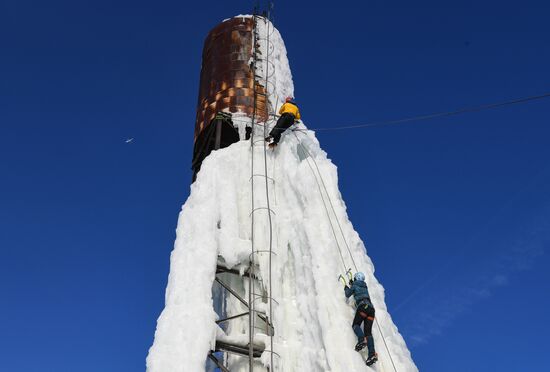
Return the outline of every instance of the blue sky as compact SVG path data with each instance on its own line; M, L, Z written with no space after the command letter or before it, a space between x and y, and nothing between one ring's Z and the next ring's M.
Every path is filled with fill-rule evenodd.
M206 33L222 19L250 11L251 2L111 1L53 1L7 0L0 2L0 320L2 371L144 371L144 362L163 303L177 214L189 191L193 131L202 45ZM548 250L550 241L550 101L538 101L499 109L408 124L318 134L321 144L339 168L340 186L353 223L366 243L384 288L388 307L410 347L414 359L421 371L521 371L546 369L550 279ZM277 1L273 20L285 39L303 119L311 127L322 128L394 119L550 92L549 2L530 0L519 3L496 1L427 1L335 3ZM130 145L123 142L128 136L136 138Z

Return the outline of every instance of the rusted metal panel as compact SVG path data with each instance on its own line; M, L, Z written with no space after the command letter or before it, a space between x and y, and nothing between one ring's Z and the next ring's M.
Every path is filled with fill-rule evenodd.
M253 18L236 17L223 22L210 31L206 38L203 50L199 92L196 117L195 134L195 142L199 134L210 124L218 111L243 112L252 117L254 109L254 75L250 65L253 49ZM267 108L265 94L265 88L259 84L256 84L256 91L263 94L257 95L256 110L257 120L263 121L267 120Z

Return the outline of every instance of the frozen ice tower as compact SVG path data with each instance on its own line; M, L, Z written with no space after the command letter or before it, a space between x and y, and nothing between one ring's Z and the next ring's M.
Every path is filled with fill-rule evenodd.
M264 139L277 120L277 112L287 96L293 96L294 89L285 46L280 34L265 16L238 16L223 22L211 31L205 43L197 112L193 166L195 177L190 194L180 213L166 292L165 307L158 320L154 340L147 357L147 372L253 371L262 372L316 372L385 371L406 372L417 371L406 345L386 309L383 288L374 276L374 267L360 238L348 218L345 205L338 188L337 169L321 148L315 134L301 121L284 133L279 144L274 150L267 148ZM354 351L356 337L351 327L356 307L345 296L339 275L346 276L348 271L365 273L371 300L376 310L373 334L379 360L373 367L366 366L364 354Z

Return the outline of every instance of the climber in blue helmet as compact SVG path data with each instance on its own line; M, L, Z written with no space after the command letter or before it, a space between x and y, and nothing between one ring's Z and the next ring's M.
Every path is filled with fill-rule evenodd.
M365 276L362 272L358 272L354 275L354 279L349 281L349 287L347 284L344 289L347 299L353 295L355 300L356 310L355 316L352 325L353 330L357 337L358 341L355 347L355 351L361 351L366 345L368 349L368 358L366 362L367 365L371 365L377 361L377 354L374 347L374 340L372 334L372 328L375 316L375 310L371 302L367 285L365 281ZM361 329L361 323L363 323L363 329Z

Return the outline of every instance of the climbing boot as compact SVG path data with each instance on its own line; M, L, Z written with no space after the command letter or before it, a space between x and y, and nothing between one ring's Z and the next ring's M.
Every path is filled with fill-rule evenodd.
M365 340L361 340L363 341L360 341L356 344L355 349L355 350L359 352L360 351L367 346L367 342Z
M369 366L377 362L378 358L377 353L370 354L366 361L366 365Z

